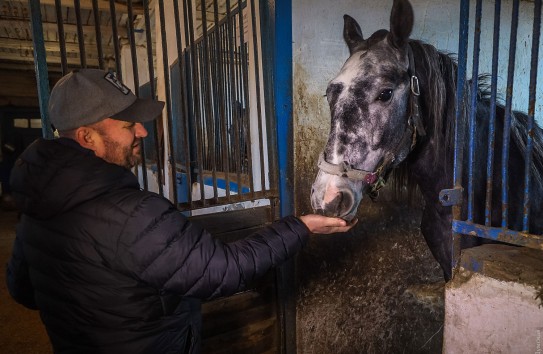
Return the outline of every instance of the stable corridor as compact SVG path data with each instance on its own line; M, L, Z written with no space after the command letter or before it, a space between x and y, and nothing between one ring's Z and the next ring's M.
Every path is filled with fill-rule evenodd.
M17 223L18 213L13 210L7 203L0 203L0 261L1 267L0 280L0 351L4 354L50 354L52 352L46 332L40 320L38 312L27 309L13 301L8 292L5 279L6 274L5 270L5 266L10 256L15 235L15 228Z

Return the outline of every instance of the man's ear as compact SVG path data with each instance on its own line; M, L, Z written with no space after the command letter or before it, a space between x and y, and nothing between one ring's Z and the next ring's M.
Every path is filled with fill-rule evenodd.
M97 151L96 136L96 131L90 127L84 126L76 129L75 134L75 139L81 146L90 150Z

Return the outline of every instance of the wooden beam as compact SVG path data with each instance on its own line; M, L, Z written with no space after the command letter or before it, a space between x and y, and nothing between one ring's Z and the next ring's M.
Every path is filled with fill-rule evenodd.
M12 62L19 63L25 63L34 62L33 53L30 51L28 56L22 56L18 53L2 53L0 59ZM61 60L60 55L47 55L47 64L61 64ZM67 60L68 65L75 67L79 67L81 64L79 57L68 57ZM99 66L97 58L87 58L87 65L90 67L97 67Z
M27 26L27 27L30 32L30 23L28 20L20 19L0 19L0 27L16 28L17 27ZM112 37L113 33L111 26L104 25L100 26L100 28L103 39L104 38ZM58 32L58 27L56 23L46 22L42 24L43 31ZM77 26L73 24L63 24L65 34L77 34ZM94 25L82 25L83 32L93 35L95 34L95 29ZM118 35L122 37L127 38L127 29L121 26L122 27L118 27Z
M109 1L107 0L97 0L99 11L104 11L109 12L110 8ZM128 13L128 9L127 5L115 2L115 9L117 14ZM80 8L87 10L92 10L92 0L80 0ZM143 15L143 6L139 4L133 4L133 15ZM55 0L39 0L41 5L55 6ZM62 5L66 7L74 7L73 1L67 0L63 0ZM29 0L10 0L13 2L18 2L27 5Z
M3 38L0 42L0 49L17 50L21 52L28 52L32 55L33 47L33 42L29 40L22 40ZM60 53L59 43L52 41L45 41L44 44L47 53ZM97 57L97 49L95 44L85 44L85 51L88 57ZM79 54L79 43L66 43L66 52L72 54ZM113 49L106 46L103 48L105 56L113 55ZM5 53L0 53L0 59L6 59L6 57L9 53L3 52ZM24 53L20 54L24 57Z

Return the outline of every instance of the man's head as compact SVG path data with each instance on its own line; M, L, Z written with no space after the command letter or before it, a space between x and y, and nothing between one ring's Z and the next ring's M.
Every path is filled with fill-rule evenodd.
M100 157L109 162L128 168L135 166L140 160L141 139L147 135L147 131L141 123L153 120L160 115L165 102L138 98L123 84L116 77L114 73L96 69L78 69L61 78L52 90L49 103L49 113L52 124L59 131L58 135L74 139L82 146L95 152L96 156Z

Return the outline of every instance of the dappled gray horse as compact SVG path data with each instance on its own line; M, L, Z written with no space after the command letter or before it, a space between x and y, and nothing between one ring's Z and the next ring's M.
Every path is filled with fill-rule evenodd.
M409 38L414 20L412 7L407 0L395 0L391 11L390 30L379 30L365 40L357 22L348 15L344 16L344 38L350 52L350 56L337 76L329 83L326 93L331 113L331 127L328 141L319 159L319 171L312 188L311 202L315 210L329 216L338 216L348 220L354 217L365 193L373 197L384 184L390 172L397 166L407 174L409 183L418 185L425 202L421 226L421 230L430 249L444 271L445 280L451 278L452 265L451 208L439 204L439 191L453 186L453 141L455 120L456 64L452 58L438 51L432 46ZM513 116L509 166L509 227L518 230L522 227L522 208L523 188L524 164L527 118L525 114L516 112ZM479 99L477 103L475 161L475 201L474 222L484 224L484 211L488 133L490 103L487 91L479 90ZM536 126L533 132L534 146L532 167L532 207L530 211L530 229L532 233L543 233L543 190L542 186L543 156L542 130ZM492 226L501 226L501 176L499 167L493 172ZM502 146L504 107L496 106L496 147ZM467 129L466 108L467 102L463 102L462 114L458 122L460 129ZM494 166L501 166L501 149L495 149ZM464 248L473 245L474 238L465 238Z

